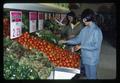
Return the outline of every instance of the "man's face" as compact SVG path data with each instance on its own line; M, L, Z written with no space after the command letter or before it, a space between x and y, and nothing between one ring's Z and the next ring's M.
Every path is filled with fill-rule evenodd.
M83 22L87 27L89 24L89 23L85 17L83 20Z

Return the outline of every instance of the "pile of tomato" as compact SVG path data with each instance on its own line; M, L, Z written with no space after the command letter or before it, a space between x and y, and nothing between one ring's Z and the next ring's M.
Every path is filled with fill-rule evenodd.
M32 36L29 36L31 35L27 32L24 33L24 34L20 36L17 40L20 44L29 49L33 49L31 48L37 49L37 50L42 52L45 53L45 54L52 63L56 66L63 67L78 68L79 68L80 64L80 58L79 54L74 53L70 51L63 49L54 44L42 39Z

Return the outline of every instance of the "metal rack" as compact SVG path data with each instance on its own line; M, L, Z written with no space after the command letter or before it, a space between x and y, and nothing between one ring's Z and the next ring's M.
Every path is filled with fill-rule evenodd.
M76 74L80 74L80 69L74 68L60 67L56 67L51 73L51 75L47 78L50 79L55 79L53 80L58 79L72 79Z
M26 10L32 10L37 11L50 12L63 13L68 13L70 10L64 7L60 7L49 3L50 4L46 3L5 3L3 7L6 8L13 9Z

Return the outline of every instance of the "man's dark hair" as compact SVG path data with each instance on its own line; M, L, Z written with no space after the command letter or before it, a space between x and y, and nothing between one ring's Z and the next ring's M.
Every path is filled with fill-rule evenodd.
M82 13L81 15L81 19L85 19L84 18L88 20L86 21L94 21L95 17L95 14L93 10L91 9L85 9Z

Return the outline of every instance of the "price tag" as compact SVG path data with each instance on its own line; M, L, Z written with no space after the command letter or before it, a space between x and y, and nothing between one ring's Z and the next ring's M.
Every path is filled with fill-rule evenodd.
M44 16L45 18L44 13L40 12L39 12L38 15L38 30L42 30L43 28Z
M48 13L46 11L45 16L45 18L43 19L47 20L48 18Z
M35 32L36 31L36 27L37 23L36 25L37 21L37 12L29 12L29 32L32 33L30 32Z
M20 11L10 11L10 38L13 39L18 37L21 36L22 30L22 12Z

